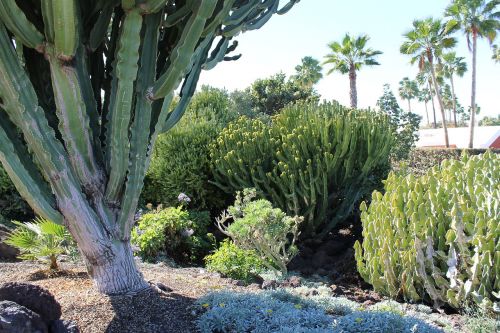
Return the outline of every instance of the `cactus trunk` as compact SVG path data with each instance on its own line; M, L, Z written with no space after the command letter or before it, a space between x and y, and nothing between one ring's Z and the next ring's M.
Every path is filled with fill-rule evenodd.
M101 292L112 294L134 292L147 287L134 261L129 241L139 197L155 141L159 134L173 127L182 116L195 90L202 69L212 69L218 62L238 58L226 55L234 50L229 41L242 31L258 29L274 14L283 14L299 0L292 0L279 9L280 0L262 1L258 0L242 1L202 0L198 1L134 0L85 1L81 0L41 0L41 8L33 8L14 0L1 0L0 5L0 161L18 190L38 214L55 222L65 224L76 241L97 287ZM176 109L169 112L176 88L182 84ZM213 45L217 48L216 54L210 54Z

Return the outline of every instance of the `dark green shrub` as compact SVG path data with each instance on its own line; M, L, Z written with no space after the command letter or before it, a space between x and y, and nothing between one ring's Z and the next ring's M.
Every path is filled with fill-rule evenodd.
M210 164L208 146L217 136L219 132L217 125L211 122L192 123L190 127L184 126L178 127L159 137L155 146L153 157L145 181L145 185L142 195L142 199L145 203L162 204L166 206L174 206L178 204L178 194L182 192L188 195L192 200L189 207L198 210L220 211L225 205L227 195L210 182L213 180Z
M201 91L195 94L185 116L174 128L165 134L160 135L155 145L150 166L146 177L141 199L143 204L151 203L155 205L177 206L177 195L182 192L188 195L191 199L190 208L196 210L208 210L216 214L226 206L229 196L212 184L213 178L210 167L209 150L208 145L214 141L225 125L239 116L228 110L229 100L228 94L223 90L207 86L203 86Z
M428 172L432 167L440 165L442 161L449 159L459 160L464 152L470 155L479 155L485 153L488 149L456 149L452 148L448 149L444 148L436 149L422 148L420 149L416 149L411 152L406 160L401 163L397 162L393 163L392 169L399 173L410 173L416 176L421 176ZM492 149L492 153L500 153L500 149Z
M34 217L33 213L27 202L20 196L12 182L6 172L0 164L0 223L2 223L2 216L6 221L11 220L19 220L23 221L28 220Z
M156 210L147 213L142 215L137 225L132 232L132 243L136 245L139 249L138 253L145 261L154 261L164 256L169 257L177 261L187 263L200 261L213 247L215 241L213 235L208 233L207 229L210 224L210 217L208 212L187 212L182 206L163 209L160 207Z
M489 152L482 155L470 157L465 154L461 160L446 160L439 166L435 166L422 176L401 176L391 173L385 183L385 194L375 191L370 206L362 205L363 243L356 242L355 247L358 270L363 278L374 287L375 291L395 298L400 297L413 301L425 300L437 307L446 304L455 308L461 308L469 301L473 301L486 308L498 308L500 299L500 241L500 186L500 155Z
M256 119L241 118L224 129L210 149L214 175L217 185L227 193L232 193L247 188L256 188L259 195L269 200L289 215L304 216L304 221L301 228L301 237L318 240L326 235L340 222L345 220L362 197L369 193L380 184L380 177L388 163L388 156L393 140L392 134L387 116L369 111L353 110L346 109L337 104L324 104L320 106L310 105L297 105L286 108L278 115L274 117L270 125Z
M210 271L219 272L224 276L230 278L244 281L248 283L253 281L257 275L261 273L266 267L258 255L253 250L243 250L238 247L229 239L225 239L214 253L205 257L206 268Z

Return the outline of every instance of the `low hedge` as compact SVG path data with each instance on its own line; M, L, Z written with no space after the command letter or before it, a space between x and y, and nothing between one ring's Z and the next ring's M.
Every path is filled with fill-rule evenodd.
M436 149L426 148L421 148L419 149L414 149L410 154L408 159L402 162L393 162L392 169L396 172L402 172L405 168L407 172L417 176L421 176L434 166L442 164L440 163L447 159L459 160L464 152L467 152L470 156L479 155L485 153L488 149L483 148L471 149L443 148ZM497 154L500 153L500 149L491 149L492 152Z

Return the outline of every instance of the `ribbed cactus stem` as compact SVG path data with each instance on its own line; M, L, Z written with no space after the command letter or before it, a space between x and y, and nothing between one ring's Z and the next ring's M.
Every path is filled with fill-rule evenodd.
M0 5L0 160L18 190L39 215L66 225L77 242L84 261L99 290L105 293L122 293L140 290L148 286L135 266L129 241L142 184L156 139L160 133L173 127L183 115L196 88L202 68L211 68L221 61L239 58L226 55L236 46L229 46L229 38L224 38L216 53L209 58L212 45L220 37L226 18L238 12L236 25L254 26L278 11L277 1L202 0L198 1L130 0L87 1L81 0L39 0L40 6L31 8L18 0L1 0ZM181 84L180 99L175 109L170 109L176 90Z

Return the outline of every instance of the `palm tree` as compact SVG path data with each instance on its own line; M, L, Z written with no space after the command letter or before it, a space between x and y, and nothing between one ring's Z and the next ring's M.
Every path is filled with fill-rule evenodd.
M427 103L432 99L432 95L430 89L426 87L419 89L418 100L418 101L423 102L425 106L425 110L426 114L427 125L430 126L430 123L428 109ZM435 111L434 114L435 116Z
M439 103L443 124L445 139L445 146L449 147L448 133L446 124L445 111L436 76L434 63L434 59L439 57L442 53L442 49L453 47L456 43L456 39L448 36L448 29L443 25L441 21L432 18L428 18L423 20L415 20L413 23L413 29L403 35L406 39L400 48L400 52L412 56L411 63L418 63L420 70L423 70L426 61L429 63L433 85Z
M417 74L416 79L417 83L420 85L421 89L426 89L429 91L433 114L433 128L437 128L436 113L435 103L434 99L435 95L435 91L432 88L432 79L431 74L430 67L428 63L425 63L423 68L421 68L419 73Z
M500 0L453 0L452 4L446 8L445 15L451 18L448 24L451 27L455 27L459 28L463 31L467 38L469 49L472 53L472 71L471 108L470 131L469 148L473 148L474 125L476 110L476 76L477 54L477 38L487 38L491 44L496 37L498 29L500 31L500 12L498 8L500 5Z
M376 56L382 54L382 52L365 47L370 38L366 35L361 35L357 37L352 37L348 34L346 34L341 43L337 42L328 43L331 53L325 56L326 59L323 64L332 64L333 68L328 71L327 75L331 74L332 72L337 71L343 74L349 74L350 86L350 99L352 108L357 108L357 102L356 77L356 71L359 71L364 65L369 66L380 65L375 59Z
M322 72L322 68L319 61L309 56L307 56L301 59L301 64L295 67L296 74L291 77L302 87L309 89L320 80L323 76Z
M450 52L442 55L442 72L444 76L450 80L451 88L452 99L453 109L453 116L454 126L457 127L456 110L457 112L456 99L455 89L454 82L454 74L462 78L467 70L467 65L463 57L457 57L455 52Z
M493 54L492 58L495 62L500 63L500 49L497 45L493 45Z
M407 100L408 102L409 112L412 112L411 105L411 100L416 98L418 96L419 92L417 82L409 79L408 77L404 77L399 83L399 93L401 98Z

